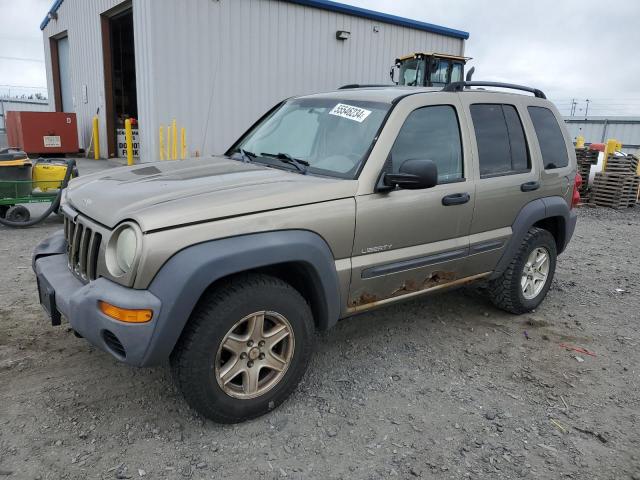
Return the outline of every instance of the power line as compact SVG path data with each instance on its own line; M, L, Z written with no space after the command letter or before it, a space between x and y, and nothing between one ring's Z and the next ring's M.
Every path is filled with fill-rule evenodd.
M5 60L23 61L27 62L44 63L44 59L38 59L26 58L7 56L0 56L0 59Z
M28 88L37 89L48 88L45 86L32 86L18 85L0 84L0 87L19 88Z

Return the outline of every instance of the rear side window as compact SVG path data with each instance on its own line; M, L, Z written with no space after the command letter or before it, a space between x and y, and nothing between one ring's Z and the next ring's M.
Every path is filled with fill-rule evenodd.
M463 164L460 131L457 117L454 107L447 105L439 105L420 108L411 112L405 121L392 148L391 153L392 170L396 174L404 162L411 159L420 159L431 160L436 164L438 171L438 178L440 183L459 180L463 178Z
M514 106L497 104L475 104L470 107L478 147L480 172L481 178L509 174L522 173L530 170L530 160L524 131L518 114Z
M538 140L545 169L552 169L566 167L569 160L565 141L555 116L549 108L529 106L528 109Z

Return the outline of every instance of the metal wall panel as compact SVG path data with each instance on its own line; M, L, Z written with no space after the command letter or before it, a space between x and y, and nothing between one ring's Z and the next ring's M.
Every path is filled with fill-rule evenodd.
M275 0L191 0L188 8L172 0L135 0L134 5L134 23L136 27L136 63L142 156L145 161L158 158L158 128L174 119L186 128L189 153L209 154L222 152L263 113L280 100L290 96L334 89L346 83L389 83L388 71L396 57L414 51L435 51L462 55L465 42L459 39L376 21ZM336 30L350 30L351 38L345 41L335 40ZM143 35L138 35L142 26L147 29Z
M73 110L77 115L80 148L88 148L91 136L91 120L99 108L100 140L101 152L103 156L106 152L107 140L106 132L104 94L104 76L100 14L120 4L123 0L66 0L59 6L57 20L51 20L43 30L47 84L49 96L53 96L53 85L49 38L67 31L69 46L69 73ZM50 110L55 110L54 102L50 101ZM86 85L86 104L83 93Z
M186 129L189 154L207 155L222 152L254 121L278 101L290 96L334 89L346 83L389 83L388 70L397 56L416 51L433 51L463 55L465 41L456 38L277 0L133 0L138 109L140 126L141 157L144 162L159 159L158 128L174 119ZM58 21L51 20L45 29L45 38L69 29L74 96L81 132L81 144L87 146L90 134L90 119L100 105L101 145L106 145L104 112L104 87L99 14L121 2L117 0L65 0L58 11ZM82 84L87 84L92 98L88 105L80 104ZM335 40L336 30L350 30L351 38L345 41ZM47 70L52 71L47 51ZM53 91L49 74L49 92Z
M570 134L574 141L578 135L582 135L585 139L586 143L599 143L606 142L607 139L615 139L619 141L623 144L623 151L630 153L634 153L640 151L640 117L591 117L587 120L582 120L572 117L570 118L565 118L565 123Z

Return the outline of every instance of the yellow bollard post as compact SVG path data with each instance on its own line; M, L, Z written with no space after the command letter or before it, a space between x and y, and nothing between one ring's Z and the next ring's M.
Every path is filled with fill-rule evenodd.
M614 154L615 153L618 142L617 140L613 139L608 139L605 146L605 150L604 154L602 170L604 172L606 171L606 167L607 161L609 156Z
M166 134L167 132L166 151L166 157L165 155L166 160L170 160L171 158L170 151L171 153L171 130L170 125L167 125Z
M126 144L127 162L128 167L133 165L133 148L132 133L131 120L126 118L125 123L125 140Z
M94 159L99 161L100 157L99 133L98 124L98 117L97 115L92 118L92 131L94 151Z
M584 136L580 135L576 137L576 144L575 148L584 148L585 146L585 140Z
M177 160L177 129L176 122L175 118L172 122L172 160Z
M183 161L186 157L186 131L184 127L182 127L181 130L181 158Z
M159 129L159 146L160 160L164 160L164 147L164 134L163 136L164 131L164 127L162 124Z

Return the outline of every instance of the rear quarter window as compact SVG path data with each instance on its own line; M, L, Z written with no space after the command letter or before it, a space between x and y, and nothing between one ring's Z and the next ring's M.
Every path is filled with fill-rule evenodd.
M561 129L553 112L546 107L529 106L528 111L535 129L542 156L544 167L546 170L566 167L569 163L569 159L565 142Z

